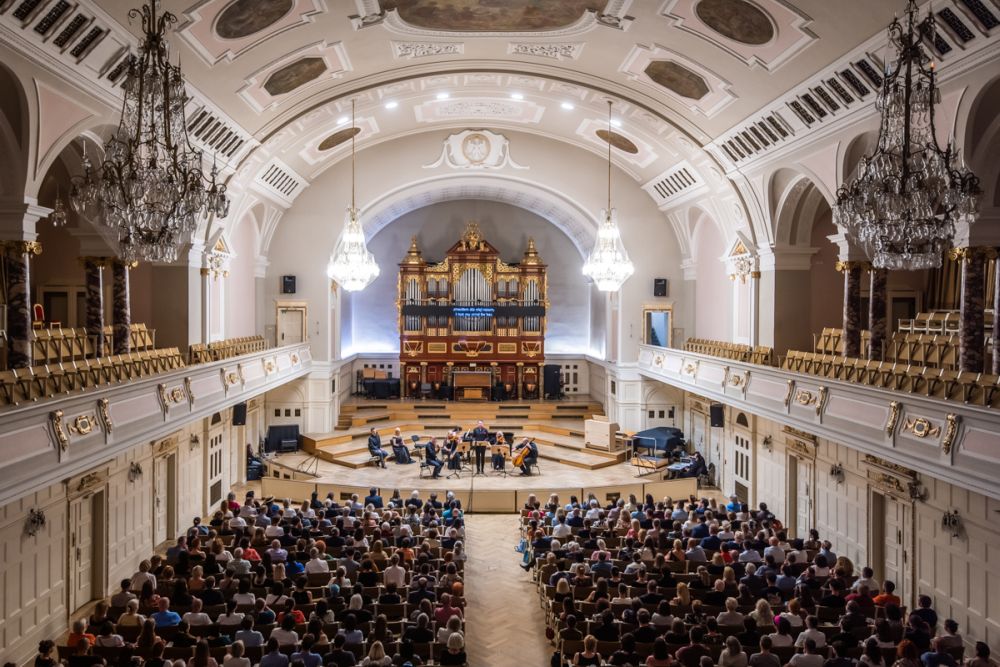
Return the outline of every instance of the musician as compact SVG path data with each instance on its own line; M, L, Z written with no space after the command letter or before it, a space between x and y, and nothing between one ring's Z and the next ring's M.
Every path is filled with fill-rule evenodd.
M485 454L490 434L483 421L479 420L476 426L470 433L471 438L474 445L476 474L484 474L485 460Z
M491 461L493 470L500 471L504 470L505 467L505 463L503 454L493 454ZM509 449L509 443L506 442L505 437L502 431L499 431L496 436L496 445L506 445Z
M390 440L390 444L397 464L412 464L413 460L407 447L401 435L401 430L396 428L393 436Z
M443 461L438 457L439 447L437 443L437 438L431 438L431 439L425 448L425 463L434 468L432 478L439 478L441 470L443 466Z
M387 468L385 460L389 454L382 447L380 436L375 427L371 427L368 442L368 450L371 456L377 459L381 468Z
M449 433L443 452L443 456L447 461L449 470L459 470L461 467L461 452L458 451L459 438L457 430Z
M538 451L537 444L529 438L525 438L515 449L514 461L517 462L520 457L519 467L523 476L530 476L530 466L538 462ZM523 454L520 453L525 450Z

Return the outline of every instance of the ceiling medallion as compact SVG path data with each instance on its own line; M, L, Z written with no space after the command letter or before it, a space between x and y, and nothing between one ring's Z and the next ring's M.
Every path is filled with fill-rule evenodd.
M291 11L295 4L294 0L234 0L219 13L214 28L217 35L224 39L240 39L252 35L265 29L281 20Z
M710 28L728 39L749 45L758 46L766 44L774 38L775 32L773 22L766 12L747 0L702 0L695 6L695 12L699 19Z
M623 135L617 132L600 129L595 132L596 136L603 142L609 142L617 149L630 154L638 154L639 150L637 146L629 139Z

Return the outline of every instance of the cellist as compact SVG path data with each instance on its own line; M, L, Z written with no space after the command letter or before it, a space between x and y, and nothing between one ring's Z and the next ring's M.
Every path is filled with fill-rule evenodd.
M515 453L512 463L521 469L522 476L530 476L530 467L538 462L538 450L537 445L531 438L524 438L520 444L515 449Z

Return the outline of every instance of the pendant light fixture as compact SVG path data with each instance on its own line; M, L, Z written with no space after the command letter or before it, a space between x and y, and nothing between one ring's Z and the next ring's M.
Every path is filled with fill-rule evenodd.
M356 203L355 154L355 138L357 134L355 119L355 109L356 101L352 98L351 175L351 203L346 213L344 226L336 245L327 270L328 277L336 282L347 291L361 291L379 276L380 270L372 253L368 250Z
M595 243L583 268L583 274L591 278L601 292L616 292L634 272L634 267L622 242L617 222L616 210L612 207L611 190L612 163L611 159L612 121L612 101L608 99L607 157L608 177L607 186L607 208L601 212L601 222L599 226Z

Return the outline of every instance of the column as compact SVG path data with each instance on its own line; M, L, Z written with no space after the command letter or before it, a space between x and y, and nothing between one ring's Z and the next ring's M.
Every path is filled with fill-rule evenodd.
M4 256L7 272L7 335L9 343L8 368L27 368L33 365L32 335L32 313L30 275L30 256L41 254L41 244L35 241L8 241L3 244Z
M200 319L201 327L201 342L205 344L211 343L211 322L212 296L211 273L210 268L200 268L201 282L201 315Z
M844 274L843 336L844 348L844 357L860 357L861 337L861 323L860 319L861 297L861 281L862 263L855 261L839 261L836 266L837 270Z
M965 247L952 249L952 258L960 261L962 266L960 316L960 354L959 362L961 371L980 372L984 371L984 357L983 350L985 342L985 264L988 257L994 252L992 248Z
M105 356L103 271L106 264L106 259L101 257L83 257L85 275L86 299L86 329L88 337L93 341L95 357Z
M760 310L759 306L760 302L760 287L761 271L757 270L752 270L749 275L750 281L750 314L751 318L750 327L750 340L749 345L754 348L760 345Z
M992 373L996 375L1000 375L1000 259L994 262L995 271L994 280L994 314L992 335L993 339L992 350Z
M116 355L129 353L131 345L130 330L130 306L129 283L129 271L131 265L116 259L112 265L113 280L112 319L113 346L112 353Z
M880 361L884 360L884 349L886 344L887 332L886 310L887 306L887 270L871 267L869 270L870 276L869 325L871 336L868 359Z

